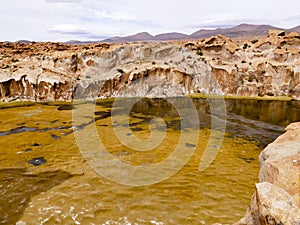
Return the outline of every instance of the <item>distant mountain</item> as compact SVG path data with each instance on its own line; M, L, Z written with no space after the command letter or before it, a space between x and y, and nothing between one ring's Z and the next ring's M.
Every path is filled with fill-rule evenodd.
M63 42L66 44L75 45L84 45L96 43L100 42L98 41L81 41L75 40L71 40L67 42Z
M15 42L16 43L29 44L32 42L28 40L20 40Z
M300 25L290 29L285 29L269 25L259 25L245 24L241 24L230 28L219 28L211 30L207 29L201 29L189 35L175 32L158 34L159 35L152 35L147 32L143 32L128 36L122 37L117 37L119 36L109 38L101 41L84 41L72 40L65 42L66 44L77 45L91 44L95 43L104 42L120 43L124 42L145 41L157 41L180 40L186 40L201 39L206 38L220 34L227 37L232 38L242 38L257 37L266 36L270 29L284 30L287 32L295 32L300 33ZM32 42L28 40L19 40L14 43L19 43L28 44Z
M104 40L104 42L124 42L141 41L147 41L154 40L154 36L153 36L146 32L141 32L143 33L138 33L134 35L123 37L113 37L109 39Z
M273 29L278 29L283 30L283 29L268 25L258 25L244 24L240 24L240 25L230 28L221 29L209 30L200 30L190 35L193 39L204 38L205 38L219 34L223 35L224 36L232 38L253 37L257 37L264 36L268 34L268 30Z
M232 38L241 38L256 37L267 36L269 29L274 29L285 30L286 32L290 32L294 31L300 33L300 26L295 27L290 29L285 29L268 25L259 25L246 24L242 24L229 28L220 28L211 30L205 29L201 29L189 35L175 32L159 34L154 36L146 32L138 33L137 34L123 37L113 37L100 42L107 42L120 43L124 42L145 41L159 41L176 40L180 40L199 39L206 38L220 34L227 37ZM70 41L69 44L83 44L94 43L97 41L91 42L86 42Z
M155 40L182 40L190 38L188 37L190 36L185 34L173 32L171 33L167 33L161 34L154 36Z
M288 30L290 32L295 32L300 33L300 25L298 26L297 26L293 28Z

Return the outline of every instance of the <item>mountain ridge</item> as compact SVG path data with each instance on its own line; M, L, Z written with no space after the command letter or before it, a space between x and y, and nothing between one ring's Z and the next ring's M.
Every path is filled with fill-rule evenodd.
M220 28L209 30L211 29L201 29L189 35L187 34L175 32L158 34L159 35L152 35L146 32L143 32L128 36L120 37L114 37L106 39L100 42L121 42L142 41L156 41L179 40L186 40L193 39L206 38L220 34L227 37L232 38L260 37L267 35L270 29L283 30L287 32L300 32L300 25L289 29L286 29L269 25L256 25L244 23L228 28ZM138 38L143 34L144 34L147 33L147 38Z
M287 33L294 32L300 33L300 25L288 29L277 27L270 25L256 25L244 23L228 28L204 29L200 29L190 34L187 34L176 32L160 33L162 34L152 35L147 32L140 32L132 35L126 36L115 36L102 40L91 41L91 40L84 41L72 40L63 43L72 45L81 44L90 44L102 42L115 43L133 42L140 41L169 41L176 40L180 41L189 40L202 39L206 38L220 34L229 38L238 39L242 39L260 37L267 36L270 29L281 30L287 32ZM20 40L15 42L29 43L32 41L26 40Z

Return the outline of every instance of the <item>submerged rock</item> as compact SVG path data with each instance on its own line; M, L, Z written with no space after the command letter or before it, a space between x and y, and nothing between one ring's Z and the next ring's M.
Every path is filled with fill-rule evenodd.
M62 138L54 134L52 134L51 137L56 140L60 140Z
M188 143L185 143L185 146L189 148L195 148L196 146L196 145Z
M28 161L28 163L34 165L35 166L39 166L45 164L46 164L46 159L45 161L44 157L39 157L41 158L34 158Z
M42 145L38 143L33 143L32 146L35 147L40 147Z

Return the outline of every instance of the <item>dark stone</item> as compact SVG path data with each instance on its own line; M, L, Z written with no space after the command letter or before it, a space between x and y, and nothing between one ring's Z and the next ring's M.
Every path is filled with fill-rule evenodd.
M188 143L186 143L185 146L189 148L195 148L196 146L196 145Z
M56 140L60 140L62 138L56 135L52 134L51 137Z
M49 123L53 124L55 123L58 122L58 120L54 120Z
M133 131L142 131L144 129L141 128L135 127L130 129Z
M250 162L255 161L255 159L251 157L252 158L248 158L239 156L238 158L242 159L243 160L248 163L252 163Z
M46 159L45 161L44 157L39 157L41 158L34 158L28 161L28 163L34 165L34 166L38 166L41 165L46 164Z
M33 144L32 145L32 146L37 147L41 146L41 144L35 143Z

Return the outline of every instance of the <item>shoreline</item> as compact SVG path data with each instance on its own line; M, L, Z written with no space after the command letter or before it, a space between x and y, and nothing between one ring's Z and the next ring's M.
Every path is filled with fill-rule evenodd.
M257 96L239 96L235 95L229 96L218 95L206 94L192 94L188 95L175 97L155 98L152 99L158 99L179 98L183 98L188 97L192 99L214 99L235 100L251 100L272 101L300 101L300 100L285 96L261 96L263 97ZM58 105L69 105L80 102L85 101L89 101L93 102L109 100L115 99L128 98L149 98L147 97L140 97L136 96L138 97L120 97L100 98L92 100L82 100L60 101L46 101L48 102L31 101L15 100L7 102L0 102L0 109L18 107L23 107L32 106L36 104Z
M229 95L221 95L203 94L190 94L189 97L194 98L213 99L236 100L259 100L266 101L270 100L275 101L300 101L291 97L285 96L266 96L268 95L262 96L247 96Z
M270 225L277 224L292 225L296 225L300 224L300 197L299 199L300 176L300 122L292 123L286 127L286 132L278 137L275 141L270 144L260 153L259 158L260 163L259 182L255 186L255 193L253 194L251 202L244 217L233 225L257 225L261 224Z

